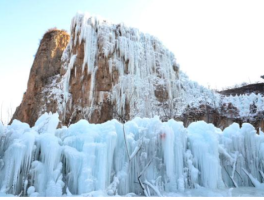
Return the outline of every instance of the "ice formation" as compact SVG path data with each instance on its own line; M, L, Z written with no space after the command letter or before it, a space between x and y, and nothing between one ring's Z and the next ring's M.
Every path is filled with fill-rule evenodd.
M225 114L221 113L221 108L226 108L230 103L237 111L237 115L227 115L227 117L236 118L246 118L250 119L259 113L264 111L264 97L261 93L257 94L254 93L241 95L229 96L222 95L200 85L196 82L190 80L187 75L179 71L179 78L176 82L180 87L181 89L177 91L180 98L176 99L175 110L177 110L176 117L182 114L186 108L188 106L192 108L199 108L200 105L208 105L217 110L223 115Z
M238 109L238 115L226 116L231 118L252 117L259 112L264 112L264 99L263 95L243 95L232 97L223 96L190 80L180 69L173 54L155 37L147 34L142 33L137 29L128 27L123 24L113 24L104 20L93 17L86 14L79 13L72 19L71 28L71 38L69 43L62 56L63 65L62 67L66 72L60 81L60 84L53 82L48 90L53 94L53 98L57 98L57 102L64 102L58 105L58 110L59 114L65 116L67 112L73 112L79 109L84 113L83 116L90 116L97 107L103 100L104 95L107 94L108 98L116 108L117 114L122 115L129 114L131 120L135 117L153 117L156 115L169 118L181 116L187 108L198 108L202 105L208 105L220 112L221 107L230 105L230 103ZM80 67L82 74L80 80L87 74L91 77L90 82L90 87L85 94L89 103L83 107L83 103L79 105L72 104L73 98L70 89L72 85L70 81L72 76L76 76L76 72ZM109 72L111 79L111 89L108 91L97 91L97 84L96 75L100 70ZM76 61L79 54L84 54L82 63L77 66ZM257 108L257 112L252 113L250 107L254 104ZM99 63L103 58L107 64L102 65L101 67ZM79 99L78 103L85 100ZM79 47L83 45L83 49ZM118 79L114 79L115 75ZM129 104L129 108L125 107Z
M129 101L131 115L135 116L137 112L147 117L151 115L145 108L149 106L149 102L155 100L155 89L157 84L162 84L167 89L170 100L175 96L176 88L177 72L178 68L173 54L163 46L161 42L151 35L140 33L137 29L127 27L123 24L114 25L104 20L89 16L88 14L78 14L72 19L71 30L71 40L62 57L63 62L65 62L64 67L67 71L63 79L65 101L68 101L69 84L72 68L76 67L74 64L77 52L74 49L79 45L84 44L84 57L82 67L83 74L86 72L91 75L91 84L89 94L90 105L93 106L95 87L96 82L95 78L98 68L98 60L103 57L108 61L108 70L111 75L114 71L118 71L118 83L112 83L113 87L109 95L110 100L116 103L119 113L125 113L125 104Z
M264 97L262 94L258 94L252 93L250 94L241 95L231 96L227 96L223 97L222 104L226 103L226 104L230 103L237 108L239 113L238 113L240 117L252 117L258 113L259 112L263 112L264 110ZM253 109L250 108L252 107Z
M224 97L190 80L184 73L179 70L172 53L165 48L156 38L147 34L140 33L137 29L129 28L122 24L116 25L89 16L85 14L78 14L72 19L71 34L71 39L62 57L65 73L58 85L59 75L45 91L49 89L54 98L58 98L58 102L63 102L58 108L59 114L65 113L71 102L71 76L76 76L76 64L78 57L76 47L82 43L84 47L84 60L81 66L81 73L91 75L91 83L89 93L85 94L89 100L91 109L83 108L91 111L95 100L96 74L99 70L97 61L99 57L107 58L109 74L118 71L119 77L117 83L112 82L112 88L109 92L110 101L115 102L119 115L126 111L126 104L129 100L131 118L137 116L150 118L136 118L123 124L116 120L112 120L102 124L91 124L85 120L57 129L59 122L59 115L46 113L40 117L32 128L27 124L14 120L10 126L3 126L0 122L0 196L4 194L10 194L22 196L96 196L100 195L107 196L121 195L132 196L138 195L155 196L167 196L192 191L200 191L202 187L212 191L227 189L230 195L230 188L253 187L257 190L263 190L264 184L264 135L261 130L258 136L254 127L246 123L240 127L235 123L222 131L212 125L201 121L190 124L188 128L184 127L182 122L171 120L164 122L154 115L165 116L161 101L157 100L155 93L160 86L161 96L169 96L164 101L169 110L174 112L171 116L180 116L188 106L197 108L201 105L205 104L219 110L222 105L233 104L238 110L238 117L251 117L264 110L264 99L262 95L247 95Z
M30 128L27 124L14 120L13 124L0 128L0 186L2 194L10 194L24 196L70 196L74 195L85 196L141 195L154 196L166 196L187 191L195 191L202 187L211 190L218 190L230 188L249 187L254 187L258 190L264 189L264 134L257 135L254 127L246 123L240 127L236 122L223 131L202 121L192 123L188 128L184 128L183 123L172 120L162 123L158 117L150 118L138 118L123 124L114 119L103 124L90 124L85 119L68 127L56 128L59 122L58 114L44 114L39 118L34 127Z

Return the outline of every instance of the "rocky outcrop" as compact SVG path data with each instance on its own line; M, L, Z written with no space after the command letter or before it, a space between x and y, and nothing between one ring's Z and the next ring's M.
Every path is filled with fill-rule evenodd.
M62 124L67 125L74 123L81 119L86 119L93 123L101 123L111 119L116 118L122 121L128 120L136 116L145 117L154 117L155 111L161 108L157 105L161 102L175 97L177 89L175 83L178 79L178 68L173 54L163 46L161 42L154 37L146 34L141 33L136 29L127 27L122 24L111 24L103 20L99 20L95 18L80 14L75 16L72 21L71 30L71 39L62 57L62 65L59 77L53 77L53 83L46 87L46 91L50 91L44 96L55 98L58 103L58 110ZM160 88L164 88L164 95L162 99L160 97L161 93ZM42 111L49 111L45 107Z
M208 123L212 123L213 124L217 127L223 130L225 128L229 126L233 123L238 123L242 128L243 123L249 123L253 125L256 129L259 134L259 130L264 130L264 111L262 111L256 112L255 107L251 106L251 115L244 116L240 116L239 109L230 103L227 104L223 103L220 108L219 106L218 108L204 105L199 106L199 108L186 108L186 109L181 116L176 118L178 120L183 122L185 127L187 127L193 122L200 121L202 120Z
M68 34L58 31L53 31L44 35L31 70L27 91L24 96L21 104L17 109L12 119L18 119L33 125L38 116L45 112L58 112L62 125L68 125L76 122L81 119L86 119L93 123L101 123L114 118L124 121L132 118L136 116L145 117L153 117L159 109L159 104L169 99L173 99L176 96L177 86L174 82L178 80L178 68L173 54L163 46L161 42L154 37L147 34L140 33L137 29L127 27L122 24L113 24L82 14L78 14L72 20L70 41Z
M63 52L69 41L69 35L65 31L55 30L51 30L45 33L41 41L34 60L30 73L26 93L24 93L23 99L21 104L16 110L13 116L12 120L17 119L23 122L27 122L32 126L38 118L43 105L47 103L42 101L44 97L42 93L44 89L49 83L51 77L59 74L61 66L61 57ZM53 107L49 108L49 111L56 112L57 107L55 102ZM52 101L52 99L49 100Z
M264 130L264 98L263 94L254 92L250 93L243 93L240 95L225 95L217 93L210 94L206 94L207 90L201 91L194 89L196 87L191 86L188 87L189 82L184 82L184 88L185 92L181 95L180 101L176 102L172 107L176 109L183 107L184 109L177 115L173 115L174 118L178 120L183 122L186 127L193 122L202 120L208 123L213 123L217 127L223 129L235 122L241 125L244 123L251 123L257 129L258 133L260 129ZM187 106L182 106L182 101L186 101L188 102Z
M157 115L164 121L172 118L180 120L187 126L194 121L203 120L225 129L231 122L251 122L256 128L263 127L264 97L260 94L255 94L235 96L227 96L216 93L192 81L179 69L174 56L158 39L150 35L141 33L136 29L127 27L122 24L111 24L104 20L99 20L84 14L77 14L72 20L70 36L62 31L50 31L44 35L34 61L30 74L27 91L20 106L16 110L13 119L18 119L33 125L38 117L45 112L58 112L61 125L69 125L85 118L92 123L101 123L114 118L124 122L135 117L153 117Z

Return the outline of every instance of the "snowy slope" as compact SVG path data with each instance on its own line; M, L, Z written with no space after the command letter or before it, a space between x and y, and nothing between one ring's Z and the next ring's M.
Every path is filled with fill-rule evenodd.
M253 187L260 191L264 189L264 133L257 135L253 126L245 123L240 129L238 124L234 124L222 131L210 124L200 121L191 124L188 128L184 128L182 123L171 120L167 122L161 122L158 117L152 118L136 118L123 125L114 119L103 124L89 124L86 120L82 120L68 128L55 129L59 123L58 114L45 114L40 117L35 126L31 128L26 124L15 120L10 126L0 127L0 183L1 193L28 196L48 196L77 195L88 196L101 195L106 196L131 194L156 196L171 195L184 195L189 193L198 194L199 188L207 188L211 191L224 190L237 187Z

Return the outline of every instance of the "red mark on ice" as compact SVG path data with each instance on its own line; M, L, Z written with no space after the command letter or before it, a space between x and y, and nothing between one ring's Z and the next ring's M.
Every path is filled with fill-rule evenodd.
M160 134L160 139L165 139L166 135L167 134L164 133Z

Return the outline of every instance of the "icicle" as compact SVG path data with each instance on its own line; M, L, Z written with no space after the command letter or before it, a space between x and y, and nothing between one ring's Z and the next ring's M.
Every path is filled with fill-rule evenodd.
M224 184L229 187L248 187L252 184L259 190L263 189L263 157L264 137L256 134L254 127L244 123L241 129L238 124L233 124L222 132L211 124L200 122L192 123L186 130L182 123L172 120L162 123L158 117L152 119L144 118L137 118L125 124L125 140L123 125L115 120L109 121L103 124L90 124L84 120L72 125L68 128L56 129L59 115L46 113L37 120L36 125L32 128L25 124L15 121L9 127L4 127L5 145L0 154L3 158L0 173L0 186L2 192L16 195L39 196L62 196L65 189L68 196L75 195L92 194L99 191L103 191L109 195L125 195L129 193L139 194L143 191L146 196L154 195L161 196L170 192L179 192L184 193L185 189L200 188L199 185L206 188L223 189ZM125 155L126 147L130 156ZM221 168L226 172L221 173Z
M69 86L71 74L71 71L74 66L76 58L76 55L73 55L70 60L70 62L66 72L64 76L64 97L66 103L68 100Z
M250 105L255 103L257 112L264 111L264 105L263 96L259 95L242 95L234 97L224 97L190 80L184 73L180 71L173 54L156 38L150 35L141 33L136 29L127 27L123 24L115 25L87 14L78 13L72 20L71 31L71 40L67 48L64 53L63 60L67 63L62 65L65 69L68 63L68 70L70 69L72 59L69 53L78 45L84 45L84 57L82 65L82 73L87 67L87 73L93 75L99 60L103 58L107 60L110 74L117 69L118 82L114 84L110 93L111 101L116 103L119 115L124 115L126 109L125 105L129 107L131 119L135 116L149 117L158 114L168 118L180 116L186 109L189 106L199 109L201 105L208 105L215 109L219 109L225 102L227 106L230 103L238 109L238 113L233 113L230 117L234 118L239 117L255 116L256 113L250 113ZM171 114L160 114L160 100L156 96L158 87L164 88L164 94L159 94L162 98L162 106L168 105L165 112ZM69 71L64 80L64 90L66 101L68 97L69 81ZM90 111L94 110L92 101ZM90 90L89 98L93 96ZM91 85L95 84L92 81Z

